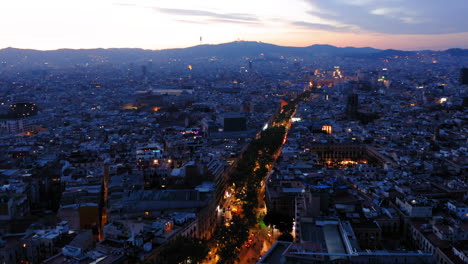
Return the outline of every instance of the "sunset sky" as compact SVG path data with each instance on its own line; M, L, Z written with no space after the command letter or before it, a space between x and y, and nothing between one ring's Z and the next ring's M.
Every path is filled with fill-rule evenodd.
M239 40L259 41L288 46L306 46L314 44L329 44L339 46L348 46L402 49L406 50L429 49L439 50L455 47L468 48L468 19L466 15L468 8L468 0L269 0L239 0L233 1L215 0L33 0L0 0L0 48L8 47L42 49L73 48L120 48L124 47L154 49L186 47L200 44L200 35L204 44L214 44Z

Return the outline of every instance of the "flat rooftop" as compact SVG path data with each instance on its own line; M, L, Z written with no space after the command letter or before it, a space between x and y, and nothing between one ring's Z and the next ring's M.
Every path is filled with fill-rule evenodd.
M262 264L260 263L269 264L281 264L281 257L286 250L292 243L293 242L287 242L277 241L269 250L264 256L257 264Z
M301 223L301 240L305 242L309 242L320 247L323 253L338 254L347 254L345 247L344 242L341 237L342 235L339 230L339 225L335 224L327 224L319 226L313 223ZM333 260L343 258L339 256L330 256L330 259Z

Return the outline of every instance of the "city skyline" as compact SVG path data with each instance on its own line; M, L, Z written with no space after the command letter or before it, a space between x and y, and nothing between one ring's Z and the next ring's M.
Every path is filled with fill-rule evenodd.
M3 39L0 48L10 47L49 50L64 48L80 49L85 48L133 48L156 49L179 48L194 46L201 44L216 44L230 42L235 40L258 41L285 46L307 46L315 44L328 44L338 46L372 47L382 49L421 50L425 49L440 50L451 48L468 48L468 30L464 25L468 22L462 11L468 8L468 3L461 0L452 0L443 6L434 1L366 0L345 1L341 0L321 1L302 0L284 1L263 1L247 2L205 1L201 3L193 3L189 1L147 1L105 0L98 3L87 0L74 3L65 3L54 0L47 0L42 2L28 1L17 2L7 1L0 4L4 14L0 19L2 25Z

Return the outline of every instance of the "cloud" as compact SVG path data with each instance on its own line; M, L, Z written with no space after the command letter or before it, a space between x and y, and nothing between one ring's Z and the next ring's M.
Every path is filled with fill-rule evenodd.
M298 21L290 23L295 26L303 27L314 30L334 31L335 32L348 32L354 30L350 27L346 26L337 26L333 25L316 23L312 23L301 21Z
M181 23L194 24L209 24L209 22L207 21L199 21L191 20L187 20L177 19L179 20L174 20Z
M342 3L344 3L352 5L361 6L365 6L371 4L375 2L375 0L341 0Z
M257 25L261 24L259 22L251 21L234 20L228 19L211 19L208 21L215 23L220 23L237 24L244 24L253 25Z
M370 13L376 15L394 15L400 13L405 13L405 9L399 8L380 8L372 10L371 11Z
M405 0L304 0L310 4L310 9L309 14L325 19L333 20L340 24L353 25L365 31L392 34L419 34L423 35L459 33L468 32L468 19L465 13L468 8L468 0L447 0L442 2L434 0L413 0L409 1Z
M414 17L400 17L399 19L408 24L424 23L423 22L423 21L415 19Z
M206 17L210 17L214 19L229 20L235 22L255 22L259 19L255 16L250 14L236 13L218 13L202 10L184 9L162 8L153 7L154 11L171 15L182 16L193 16Z
M176 21L178 22L190 24L197 24L210 25L214 23L221 23L232 24L251 25L259 25L260 23L253 21L243 21L226 19L211 18L213 19L199 20L191 20L177 19Z
M128 7L147 8L156 12L174 16L184 17L184 19L176 19L176 21L184 23L208 24L211 22L220 23L243 24L259 24L259 19L255 15L243 13L220 13L203 10L189 9L165 8L150 6L139 5L131 3L117 3L113 5ZM206 20L198 20L190 19L187 17L202 17Z
M423 21L419 18L418 20L418 15L416 12L402 8L376 8L378 9L371 10L369 14L386 16L388 17L397 20L399 20L405 23L410 24L422 23Z
M113 5L117 6L128 7L138 7L138 5L131 3L114 3Z

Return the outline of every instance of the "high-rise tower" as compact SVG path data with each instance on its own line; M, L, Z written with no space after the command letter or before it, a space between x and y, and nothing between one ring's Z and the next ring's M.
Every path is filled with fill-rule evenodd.
M468 85L468 68L462 68L460 72L460 83L463 85Z
M346 114L350 119L355 119L357 118L359 103L358 98L358 94L350 94L347 99Z

